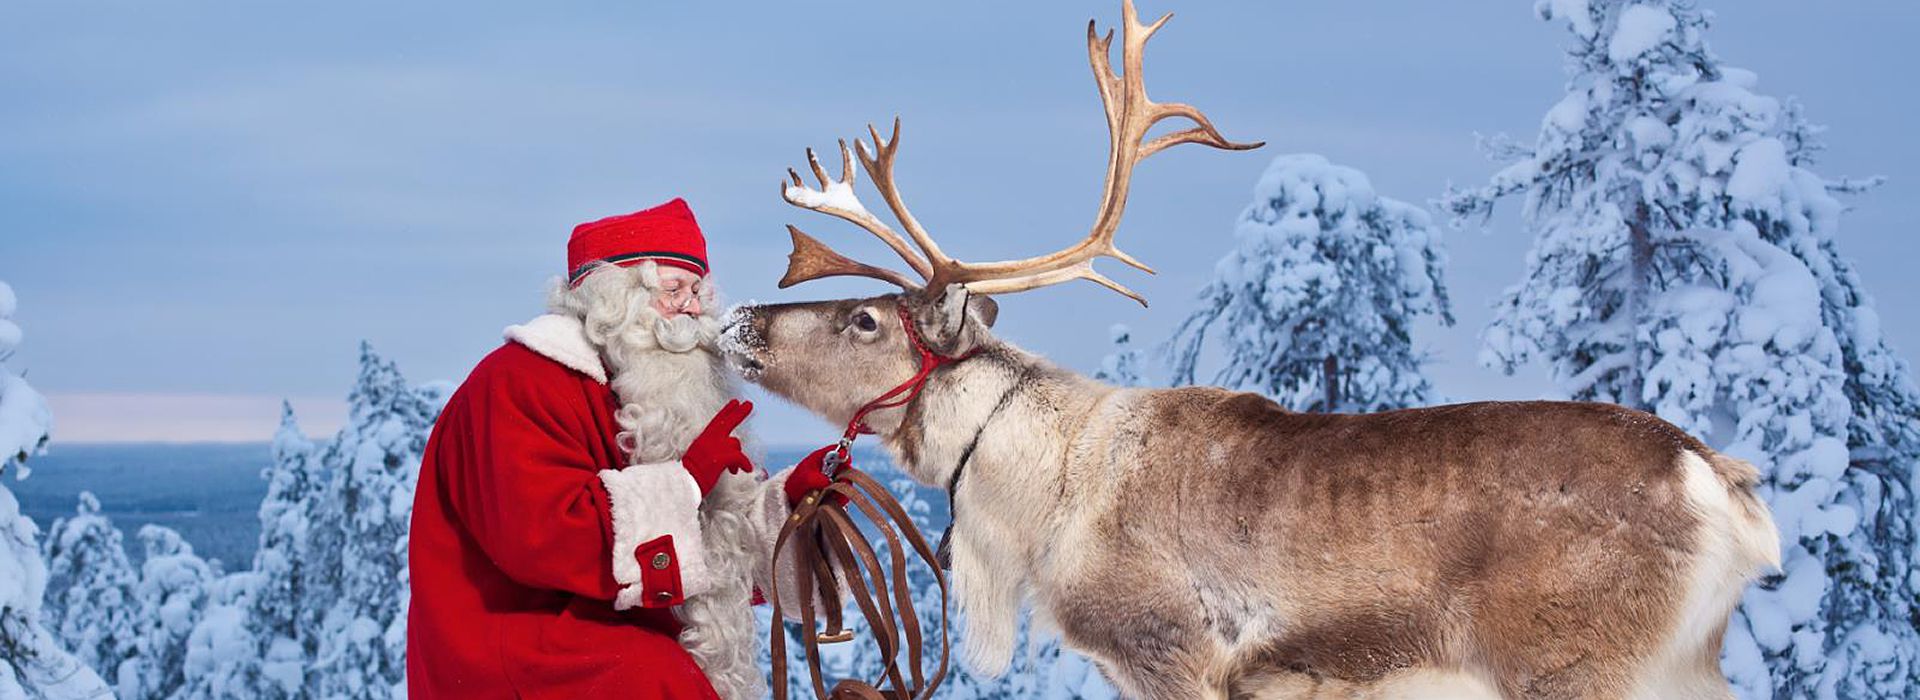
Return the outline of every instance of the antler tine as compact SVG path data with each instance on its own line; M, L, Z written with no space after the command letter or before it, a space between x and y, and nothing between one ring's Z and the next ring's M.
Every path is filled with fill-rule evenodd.
M1108 256L1151 274L1153 269L1117 248L1113 240L1126 205L1133 169L1139 162L1160 151L1184 143L1197 143L1227 150L1248 150L1264 144L1227 141L1199 109L1183 103L1155 103L1147 97L1143 79L1144 44L1173 16L1169 13L1150 24L1141 24L1132 0L1123 3L1122 34L1122 74L1114 72L1111 61L1112 29L1101 35L1095 21L1088 24L1087 38L1090 61L1109 127L1110 149L1106 180L1100 210L1088 235L1074 245L1050 254L1026 259L984 263L954 263L941 281L963 281L972 291L1005 293L1035 288L1076 278L1088 279L1145 303L1138 295L1091 270L1091 260ZM1157 123L1173 117L1187 117L1195 126L1147 140L1146 133ZM937 275L944 266L935 264Z
M893 167L899 144L901 121L897 115L893 122L890 138L883 139L872 124L867 125L874 149L874 154L867 153L866 144L856 139L855 152L882 197L907 233L926 256L931 266L929 280L942 276L941 271L953 264L953 260L943 253L935 240L931 237L907 208L895 181Z
M918 291L922 287L900 273L892 270L868 265L845 257L792 225L787 225L792 241L788 270L777 286L782 289L804 282L832 276L862 276L889 282L909 291Z
M1101 36L1095 22L1088 23L1088 55L1109 127L1109 159L1101 206L1088 236L1066 249L1027 259L972 264L948 257L907 208L895 182L893 169L899 146L900 121L896 116L890 137L883 139L875 126L868 124L873 151L870 155L866 143L856 139L854 153L924 259L908 250L904 241L860 206L852 191L853 177L845 143L841 143L843 162L842 181L830 181L810 150L809 163L822 185L819 191L804 188L797 173L789 170L792 186L783 186L783 195L790 203L853 221L882 239L928 281L921 289L938 290L956 282L979 294L1012 293L1077 279L1091 280L1146 305L1140 295L1093 270L1092 261L1106 256L1152 274L1153 269L1115 247L1114 237L1125 208L1135 165L1158 152L1187 142L1228 150L1250 150L1264 144L1229 142L1199 109L1183 103L1155 103L1147 97L1142 75L1144 44L1173 16L1169 13L1150 24L1141 24L1133 0L1123 0L1122 73L1114 72L1111 61L1112 29ZM870 276L911 288L903 276L848 260L791 227L795 248L784 286L819 277L841 274ZM1174 117L1188 118L1194 126L1147 140L1146 135L1155 124Z
M1074 279L1088 279L1134 300L1144 307L1149 305L1143 296L1092 269L1090 259L1068 267L1019 277L984 280L970 282L965 285L970 292L982 294L1007 294L1061 283Z
M841 180L834 180L829 177L812 149L806 149L808 164L820 184L819 190L806 187L797 172L789 167L788 173L791 184L783 183L781 190L782 198L791 205L831 215L853 223L877 237L905 261L913 270L924 278L932 275L932 268L909 247L907 242L863 206L854 191L857 171L852 167L853 157L845 141L841 140L839 145L842 162Z
M1164 149L1184 143L1198 143L1226 150L1249 150L1262 146L1264 142L1238 143L1227 140L1197 108L1181 103L1155 103L1147 95L1144 83L1144 48L1149 39L1173 17L1170 12L1149 25L1141 25L1132 0L1123 2L1123 74L1117 75L1112 71L1109 47L1111 35L1095 47L1090 27L1089 39L1092 62L1109 119L1111 147L1106 189L1102 207L1089 238L1098 238L1110 243L1123 213L1130 188L1132 170L1137 163ZM1167 134L1142 144L1145 134L1158 122L1175 117L1184 117L1195 123L1194 127Z

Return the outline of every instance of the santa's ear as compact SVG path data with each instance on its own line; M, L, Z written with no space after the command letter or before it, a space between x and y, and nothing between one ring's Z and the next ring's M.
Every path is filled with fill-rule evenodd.
M971 294L962 284L951 284L932 297L923 297L907 302L916 304L914 315L917 327L928 348L939 354L951 357L961 355L972 350L986 337L986 330L997 316L997 304L985 297Z

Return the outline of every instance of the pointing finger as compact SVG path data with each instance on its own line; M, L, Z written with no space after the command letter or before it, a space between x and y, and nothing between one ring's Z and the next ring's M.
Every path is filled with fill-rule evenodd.
M712 440L731 433L745 418L751 410L750 404L744 406L741 401L733 400L715 414L701 433L701 437Z

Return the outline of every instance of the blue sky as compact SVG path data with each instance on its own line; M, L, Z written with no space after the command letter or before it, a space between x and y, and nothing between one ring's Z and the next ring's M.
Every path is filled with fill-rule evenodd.
M545 280L560 272L572 224L685 195L702 219L721 286L731 300L784 300L882 292L857 280L777 291L790 221L864 259L890 260L856 228L781 203L774 184L803 154L898 114L906 120L898 181L915 213L954 254L974 260L1028 255L1075 240L1092 219L1105 158L1105 130L1084 55L1085 21L1117 22L1118 1L903 3L846 0L803 3L613 3L601 4L12 2L0 6L0 273L17 291L26 341L12 363L55 403L58 439L266 439L287 396L316 433L336 426L362 338L419 380L457 380L498 342L500 328L539 313ZM1533 19L1530 0L1454 2L1143 2L1142 14L1178 13L1148 49L1149 93L1200 105L1231 138L1269 142L1251 155L1181 147L1141 165L1119 240L1161 274L1102 267L1154 302L1148 310L1085 282L1004 300L1001 335L1079 369L1094 368L1116 321L1150 342L1164 338L1230 242L1232 224L1266 162L1280 153L1315 152L1369 173L1381 195L1423 203L1452 183L1479 183L1496 168L1474 149L1474 133L1506 132L1530 141L1541 115L1561 94L1561 29ZM1829 177L1888 175L1888 185L1852 200L1840 243L1879 299L1888 337L1911 359L1920 344L1920 278L1906 270L1920 251L1920 140L1910 123L1918 8L1905 2L1720 1L1711 44L1730 63L1758 71L1762 93L1801 98L1811 118L1832 128L1818 170ZM1460 325L1422 333L1439 389L1455 399L1535 397L1545 388L1539 370L1506 378L1473 363L1489 300L1519 277L1528 240L1509 210L1486 230L1449 231L1450 285ZM765 400L757 426L770 443L825 441L827 426Z

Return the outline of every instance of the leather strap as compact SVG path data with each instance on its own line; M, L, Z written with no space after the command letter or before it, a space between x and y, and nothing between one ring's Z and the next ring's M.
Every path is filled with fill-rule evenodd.
M790 543L803 598L798 603L809 676L818 697L857 700L929 698L947 674L950 653L947 615L948 593L944 556L934 551L890 492L861 471L832 469L833 484L807 496L795 508L776 538L773 555L776 562ZM859 679L842 679L828 693L820 666L819 643L849 640L851 635L844 629L834 572L837 568L847 579L849 592L866 620L886 665L878 682L889 684L885 691ZM836 450L838 464L849 464L851 443L860 435L874 432L865 423L866 416L875 410L905 406L916 399L933 372L945 364L972 357L972 352L954 358L933 352L920 338L907 307L903 303L897 309L906 338L919 357L919 369L911 378L859 408L850 420ZM933 572L941 594L941 647L937 665L930 677L922 671L924 642L909 580L906 555L896 529ZM769 598L774 610L770 637L774 700L786 700L787 658L780 587L776 581ZM887 578L870 543L846 513L845 503L856 507L887 537L892 577ZM824 637L816 628L815 594L826 606L827 630ZM913 682L908 683L897 666L903 643ZM836 505L835 494L845 501Z
M900 700L930 697L947 675L949 659L948 586L943 570L933 565L936 555L903 508L886 488L859 470L845 470L834 484L803 499L777 534L773 555L776 561L789 550L793 556L802 599L797 601L809 676L818 698L853 700ZM858 679L840 679L829 693L820 668L818 618L813 596L819 595L828 608L828 637L843 633L834 597L836 569L847 579L849 593L865 618L886 665L877 683L885 683L885 690ZM913 604L906 557L900 536L932 570L941 595L941 642L937 665L930 675L922 670L925 648L920 622ZM771 634L773 698L786 700L788 671L783 603L777 581L768 596L774 610ZM840 496L871 520L888 541L891 577L886 576L875 550L844 509L829 496ZM897 663L904 650L912 682L902 675Z
M926 346L920 337L906 305L900 303L897 308L904 332L910 344L919 356L919 369L911 378L859 408L850 420L843 434L841 457L846 458L845 447L858 435L875 433L865 422L866 416L875 410L904 406L916 399L933 372L943 365L972 357L974 350L956 357L941 355Z

